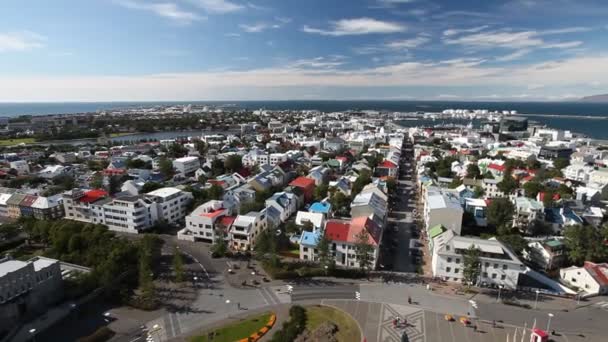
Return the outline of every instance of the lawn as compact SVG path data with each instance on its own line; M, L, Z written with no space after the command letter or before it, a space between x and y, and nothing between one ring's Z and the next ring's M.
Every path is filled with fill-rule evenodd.
M256 332L268 324L271 313L269 312L263 314L254 316L219 328L214 330L205 331L202 335L190 338L190 342L208 342L208 332L214 332L215 336L212 341L215 342L233 342L247 337Z
M24 143L25 144L35 143L37 141L33 138L18 138L16 139L6 139L0 140L0 146L11 146L20 144Z
M361 333L358 325L354 319L347 314L337 309L325 306L311 306L306 308L307 318L306 328L310 331L313 331L320 325L325 322L330 321L338 326L338 331L336 337L339 342L361 341Z
M110 133L109 137L112 138L120 137L127 136L135 134L131 132L120 132L118 133Z

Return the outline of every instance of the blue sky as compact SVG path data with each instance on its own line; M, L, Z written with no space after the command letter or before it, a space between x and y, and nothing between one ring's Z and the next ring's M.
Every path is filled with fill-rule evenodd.
M603 0L523 0L501 1L443 0L159 0L30 0L26 6L22 0L3 0L0 10L0 101L65 101L335 99L549 100L565 100L608 91L608 3Z

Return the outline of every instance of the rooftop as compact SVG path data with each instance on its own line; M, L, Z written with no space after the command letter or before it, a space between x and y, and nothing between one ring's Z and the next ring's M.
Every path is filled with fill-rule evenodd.
M178 189L171 187L165 187L153 191L148 193L148 195L153 196L155 196L164 198L178 193L182 191Z
M27 264L27 263L22 261L14 260L5 260L7 261L0 262L0 277L2 277L9 273L14 272L28 265Z

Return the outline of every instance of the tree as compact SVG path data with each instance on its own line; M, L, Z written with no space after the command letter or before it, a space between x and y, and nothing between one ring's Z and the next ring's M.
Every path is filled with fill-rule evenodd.
M165 157L161 157L159 161L159 170L165 179L167 179L171 178L174 174L174 170L173 166L172 161Z
M462 181L460 178L456 177L455 177L449 185L450 190L451 189L455 189L464 183Z
M120 191L122 183L121 177L120 176L112 175L114 176L110 176L109 180L108 189L109 194L112 195Z
M212 176L215 177L224 174L225 170L224 166L224 162L221 162L223 161L219 159L215 159L211 162Z
M175 246L173 252L173 268L175 280L177 282L183 282L185 279L184 263L182 254L181 253L177 246Z
M544 187L542 184L537 181L534 180L526 182L523 186L524 192L526 197L532 198L536 198L538 193L542 191L543 191Z
M605 261L606 257L608 257L608 248L604 243L603 235L601 231L591 226L573 226L565 229L563 233L564 237L565 237L564 242L567 248L567 253L570 261L578 265L582 265L585 261L600 262Z
M8 223L1 225L0 226L0 242L3 241L12 239L18 236L20 232L20 230L19 225L15 224Z
M507 198L497 198L493 199L488 207L487 214L487 219L490 224L496 227L510 227L513 218L514 210L514 206L511 201Z
M478 281L480 274L481 261L480 260L480 250L473 245L471 245L465 252L463 255L463 262L464 266L463 271L463 281L468 285L475 285Z
M480 179L481 177L481 172L477 164L470 163L472 164L468 164L466 172L468 178Z
M216 238L212 247L212 252L216 254L220 257L222 257L226 254L228 250L228 246L225 239L225 233L223 230L219 229L217 230L216 231Z
M103 185L104 178L103 174L100 172L96 172L89 184L92 188L97 189L99 189L103 188L104 183Z
M330 249L330 245L331 241L325 236L324 231L321 231L319 239L317 244L318 260L320 264L323 268L328 267L333 267L335 262L334 258L332 257Z
M554 199L555 193L553 189L548 188L543 192L543 196L542 201L545 208L552 208L554 205Z
M164 186L160 183L156 182L146 182L142 187L141 192L144 193L148 193L161 188Z
M300 229L296 223L292 221L290 221L285 224L285 229L287 233L296 234L300 232Z
M489 171L486 171L486 172L483 176L484 179L495 179L494 175Z
M524 250L529 250L528 243L521 235L517 234L510 234L508 235L503 235L498 237L498 240L502 242L511 248L517 255L521 256Z
M242 157L239 155L234 154L227 157L224 162L224 166L226 170L233 173L236 172L242 168Z
M497 184L497 186L499 190L507 195L510 194L518 188L518 183L512 176L511 172L509 171L505 171L503 178L503 180Z
M316 201L320 201L326 197L327 197L328 189L328 185L324 184L322 184L315 187L313 195L313 200Z
M214 184L207 190L208 197L211 199L215 200L219 200L222 198L224 190L220 185Z
M374 247L370 244L369 239L370 237L368 231L364 229L355 236L355 253L359 266L362 271L367 271L373 267L374 255Z
M570 163L569 159L560 157L560 158L555 159L553 162L555 169L560 170L561 170L565 168L570 165Z
M341 216L349 216L350 199L340 191L336 191L330 198L329 201L336 215Z
M266 229L260 233L256 239L256 242L254 248L257 254L261 255L270 254L276 254L277 250L276 238L270 230Z
M370 183L371 181L371 174L369 170L363 169L353 184L351 194L353 197L360 193L364 186Z
M474 196L476 198L480 198L484 196L485 192L485 190L480 186L475 186L474 191L473 197Z

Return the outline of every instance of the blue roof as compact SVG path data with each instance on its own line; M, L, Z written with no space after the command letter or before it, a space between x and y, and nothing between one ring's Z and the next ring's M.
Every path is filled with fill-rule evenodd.
M303 245L310 247L316 247L319 241L320 237L320 230L318 230L311 232L305 231L303 232L300 240L300 244Z
M309 212L322 213L326 214L330 212L331 210L331 204L327 202L315 202L310 206L309 211Z

